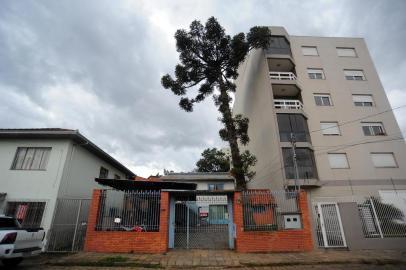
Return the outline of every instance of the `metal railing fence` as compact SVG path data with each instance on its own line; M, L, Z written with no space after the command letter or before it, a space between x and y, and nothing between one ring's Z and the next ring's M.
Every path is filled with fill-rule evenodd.
M98 213L96 225L96 230L109 231L134 231L138 232L151 231L159 231L160 209L160 201L161 195L159 191L132 191L102 190L100 200L99 212Z
M406 237L406 216L405 209L402 209L393 204L389 203L385 203L378 197L368 197L362 202L358 202L358 209L360 217L362 224L363 231L366 238L378 238L401 237Z
M303 103L299 100L280 99L274 99L274 108L277 109L302 109L303 111Z
M269 231L285 229L284 219L284 215L300 214L300 209L298 203L298 197L299 193L295 191L260 191L252 190L242 192L243 216L244 229L248 231Z
M272 72L272 70L269 74L271 79L280 80L295 80L297 79L295 74L292 72Z

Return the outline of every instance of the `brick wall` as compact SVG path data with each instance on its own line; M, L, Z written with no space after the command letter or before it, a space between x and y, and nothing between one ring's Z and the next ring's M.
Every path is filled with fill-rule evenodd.
M309 210L308 206L306 193L301 190L299 197L299 205L302 215L302 229L300 230L261 231L244 231L243 222L243 209L241 196L241 192L235 192L233 205L234 209L234 222L236 225L236 241L235 243L236 251L241 252L277 252L300 251L309 251L313 249L312 231L311 227Z
M136 232L114 231L97 231L95 230L100 200L101 190L94 190L88 219L88 224L84 251L92 252L102 252L141 253L164 253L167 251L168 243L168 231L169 209L169 196L168 192L161 192L160 215L160 227L158 232Z

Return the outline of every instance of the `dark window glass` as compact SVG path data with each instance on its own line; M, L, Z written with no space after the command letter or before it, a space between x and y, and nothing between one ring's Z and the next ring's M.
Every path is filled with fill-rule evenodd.
M369 136L373 135L371 133L371 131L369 127L370 126L364 126L362 127L364 134L364 135Z
M108 178L108 171L109 173L108 169L104 168L105 167L100 167L99 179L100 178Z
M14 217L18 220L23 228L31 228L40 227L45 207L45 202L23 202L8 202L7 205L6 216Z
M312 150L305 148L296 148L296 153L299 176L300 179L304 179L317 178L317 171L315 165L314 155ZM283 148L283 156L285 172L286 179L295 179L295 172L293 160L293 153L292 148Z
M295 140L299 142L310 142L310 138L308 129L307 122L304 116L300 114L277 114L278 124L280 136L280 140L283 142L287 142L291 141L291 134L295 135Z
M269 47L268 52L272 54L287 54L291 55L291 51L289 42L287 41L285 37L279 36L272 36L270 39L270 43Z
M322 97L323 105L326 106L331 106L330 99L329 97Z

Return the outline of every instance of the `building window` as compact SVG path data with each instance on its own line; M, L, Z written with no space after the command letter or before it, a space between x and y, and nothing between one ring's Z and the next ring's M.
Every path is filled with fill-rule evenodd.
M348 160L347 159L347 155L344 153L329 153L328 156L329 164L330 162L330 167L334 169L339 168L349 168Z
M375 167L380 168L389 168L398 167L393 153L371 153L371 155L372 161Z
M321 122L320 124L320 128L322 132L323 135L340 135L340 132L339 127L337 122Z
M310 79L325 79L325 78L324 74L323 69L315 68L308 68L307 71L308 75Z
M271 54L286 54L291 55L291 52L290 45L287 39L283 36L273 36L270 38L270 42L268 52Z
M7 204L6 215L16 218L24 228L36 228L41 227L42 218L45 208L46 202L29 202L17 201L15 202L8 202Z
M208 190L211 191L224 190L224 184L222 183L216 183L214 184L208 184Z
M331 97L329 94L314 94L314 96L315 102L317 106L332 106L332 102Z
M108 178L109 171L107 171L109 170L103 167L100 167L99 179L100 178Z
M357 57L356 52L354 48L348 48L338 47L336 48L337 52L337 55L340 57Z
M18 170L45 170L48 162L49 156L51 149L50 147L18 147L15 156L11 169Z
M381 122L364 122L360 124L362 124L362 128L365 136L382 136L386 135L383 125Z
M372 95L352 95L354 105L357 106L365 107L369 107L374 106L373 99L372 100Z
M315 164L314 156L313 151L307 148L296 148L296 157L299 175L299 179L312 179L317 178L317 172ZM295 179L295 171L293 159L293 152L291 148L284 148L282 149L285 172L286 179Z
M362 80L366 80L365 76L362 70L344 70L344 74L346 79L349 80L355 80L359 81Z
M293 134L295 138L295 141L300 142L310 142L310 137L306 118L300 114L277 114L278 128L279 126L280 142L287 142L291 141L291 134Z
M303 46L301 47L303 55L306 56L317 56L319 55L317 49L317 47L315 46Z
M114 179L118 179L116 180L121 179L120 175L116 174L114 174Z

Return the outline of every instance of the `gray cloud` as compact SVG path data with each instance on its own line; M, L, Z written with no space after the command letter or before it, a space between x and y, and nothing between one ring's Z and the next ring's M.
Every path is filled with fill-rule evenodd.
M284 25L291 34L301 35L352 36L365 37L385 88L394 106L399 99L405 97L406 54L402 47L406 40L405 25L406 1L391 1L391 5L378 1L201 1L95 1L10 1L3 1L0 11L0 99L0 127L59 127L76 128L138 173L146 175L167 168L178 170L191 170L202 149L209 146L223 146L217 134L220 124L216 121L217 112L210 99L196 107L194 113L184 113L177 105L178 99L160 86L160 78L164 73L172 72L177 60L173 35L177 28L186 28L194 18L204 21L210 16L216 16L230 33L246 31L253 25ZM406 129L406 119L400 111L397 116L401 126Z

